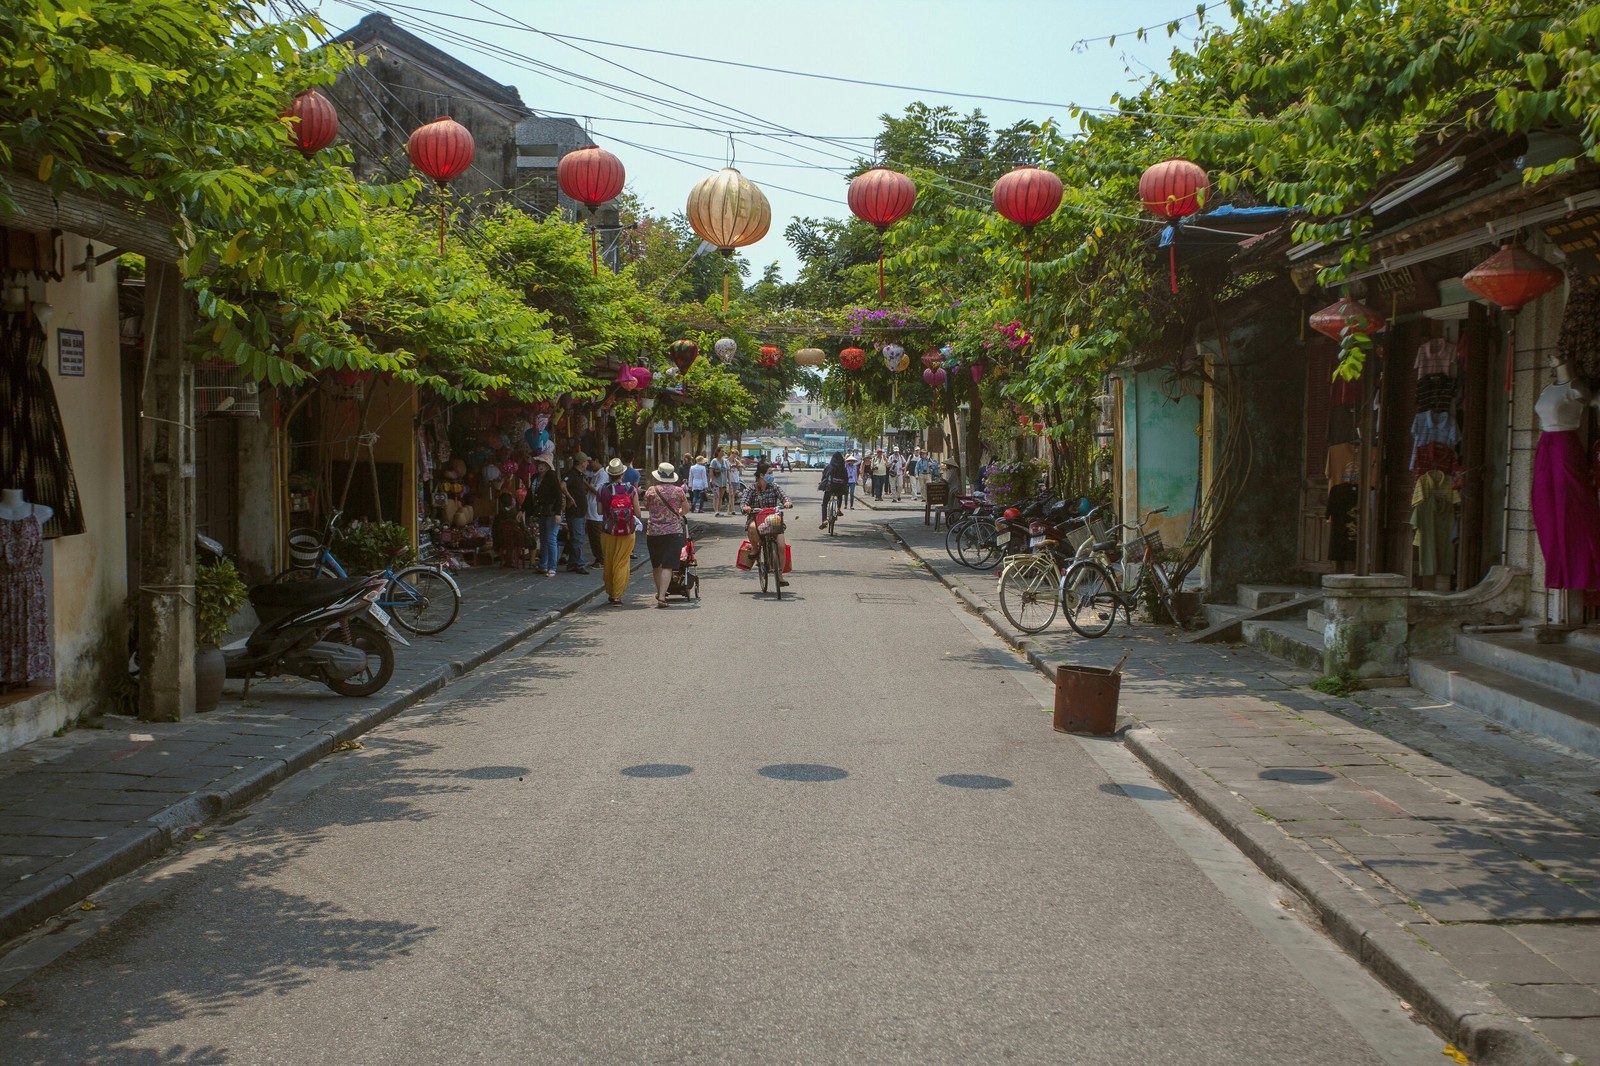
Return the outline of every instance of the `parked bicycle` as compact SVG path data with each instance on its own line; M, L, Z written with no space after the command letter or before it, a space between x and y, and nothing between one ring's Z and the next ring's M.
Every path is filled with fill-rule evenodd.
M1033 520L1027 524L1026 550L1008 555L1000 575L998 593L1002 611L1009 622L1023 633L1038 633L1049 626L1057 613L1066 576L1073 563L1088 556L1094 544L1104 540L1107 532L1102 520L1108 508L1102 505L1052 525L1049 521Z
M1175 625L1183 625L1176 589L1162 562L1163 545L1159 530L1146 530L1151 518L1168 510L1164 507L1149 511L1142 519L1117 526L1110 538L1092 545L1088 556L1073 563L1062 580L1061 605L1070 627L1081 636L1094 639L1110 632L1120 608L1128 624L1132 623L1132 608L1147 595L1154 595ZM1123 533L1133 534L1125 545L1120 542Z
M419 562L394 570L387 566L379 574L387 581L379 605L391 613L398 624L419 635L435 635L449 627L458 617L462 597L459 586L452 576L436 565ZM330 518L320 539L314 532L302 531L290 534L291 554L296 564L276 577L277 582L305 580L315 577L344 579L350 575L331 550L331 543L336 538L342 513L336 511Z

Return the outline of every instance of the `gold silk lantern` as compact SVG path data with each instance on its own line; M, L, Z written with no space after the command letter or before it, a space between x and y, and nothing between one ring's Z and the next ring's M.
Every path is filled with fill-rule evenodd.
M686 215L695 233L721 251L726 259L737 249L755 243L767 234L771 223L771 209L768 200L757 186L733 167L727 167L700 181L690 192L686 207ZM725 262L724 281L724 313L728 305L728 270Z

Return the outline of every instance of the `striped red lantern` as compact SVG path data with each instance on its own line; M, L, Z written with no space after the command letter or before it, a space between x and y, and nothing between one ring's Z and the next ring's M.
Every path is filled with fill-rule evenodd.
M914 207L917 193L915 183L904 174L879 166L866 171L852 180L847 193L847 203L852 213L875 227L880 235L879 271L880 275L880 300L885 299L885 287L881 236L889 226L907 216Z
M1064 188L1060 178L1048 171L1032 166L1018 166L998 180L993 188L992 197L995 208L1002 216L1024 228L1026 235L1030 236L1033 227L1051 216L1062 203ZM1025 237L1025 298L1031 301L1031 247Z
M1146 169L1141 177L1138 188L1140 199L1147 210L1174 223L1183 218L1197 213L1203 208L1210 189L1209 179L1204 169L1186 159L1170 158ZM1177 294L1176 256L1177 228L1174 224L1173 239L1169 244L1169 272L1171 291Z
M290 120L290 135L298 151L308 158L332 143L336 137L339 129L338 116L333 104L324 96L315 90L307 90L297 95L291 104L282 114L283 118Z
M414 129L407 143L408 156L416 167L442 187L467 171L474 157L475 145L472 135L465 127L448 116L443 116ZM444 252L446 212L443 196L440 199L440 255Z

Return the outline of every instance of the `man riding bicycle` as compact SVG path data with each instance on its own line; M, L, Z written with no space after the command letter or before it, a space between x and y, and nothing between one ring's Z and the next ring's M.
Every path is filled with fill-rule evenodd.
M844 457L841 452L835 452L828 465L824 470L819 488L823 492L820 529L827 528L830 499L837 498L842 510L847 500L849 488L849 480Z
M771 463L764 460L757 464L755 485L748 491L742 511L749 516L746 528L748 540L753 547L759 547L762 538L757 525L766 515L778 510L793 507L793 503L782 489L777 486ZM780 560L786 558L786 544L783 532L772 535L776 541ZM781 586L787 586L788 582L779 573L777 582Z

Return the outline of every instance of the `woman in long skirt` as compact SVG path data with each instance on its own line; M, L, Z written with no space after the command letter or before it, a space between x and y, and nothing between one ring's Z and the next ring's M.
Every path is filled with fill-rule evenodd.
M604 586L611 606L621 606L631 575L631 555L635 539L634 518L638 513L638 500L634 488L622 480L627 468L621 459L612 459L606 468L609 481L599 494L599 506L602 517L601 545L604 571ZM631 503L631 507L616 505L618 496L626 497Z

